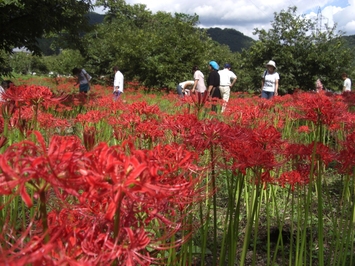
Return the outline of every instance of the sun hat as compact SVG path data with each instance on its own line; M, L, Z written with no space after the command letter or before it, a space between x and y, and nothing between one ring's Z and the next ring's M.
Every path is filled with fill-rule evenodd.
M224 65L224 68L231 68L231 65L227 63Z
M273 66L276 70L276 63L272 60L271 60L265 65L268 66Z
M210 61L209 64L214 70L218 70L219 69L219 65L214 61Z

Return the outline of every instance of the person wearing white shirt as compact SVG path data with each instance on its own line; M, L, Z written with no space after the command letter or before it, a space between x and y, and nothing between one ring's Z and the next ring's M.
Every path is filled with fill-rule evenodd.
M3 94L4 92L5 94L5 89L3 87L3 83L2 81L0 88L0 102L4 102L5 101L2 96Z
M183 96L188 95L190 94L190 90L186 88L192 88L194 84L194 81L190 80L187 81L184 81L178 84L177 87L177 92L180 97L185 97Z
M343 92L350 91L351 91L351 80L349 79L347 74L345 73L342 74L342 79L344 80L343 87Z
M13 86L13 82L10 80L4 80L1 82L0 91L0 102L5 102L5 98L4 100L3 95L6 91L8 89L12 86Z
M194 84L191 90L191 93L195 93L195 89L197 92L197 93L203 94L206 90L206 87L203 73L200 71L198 66L196 64L194 67L193 65L192 71L194 80Z
M124 77L122 73L119 70L118 66L114 66L113 68L114 74L115 72L114 81L114 89L113 87L114 100L117 100L123 92L124 90Z
M262 90L261 94L261 98L267 99L271 99L273 97L278 95L279 80L280 78L279 73L275 72L276 68L276 64L274 61L270 60L266 65L267 70L263 72L262 79L262 83L261 90Z
M224 112L226 108L227 102L229 101L231 88L233 87L237 80L237 76L231 71L231 65L229 64L225 64L223 70L219 70L218 72L220 76L220 91L224 102L222 107L221 112Z

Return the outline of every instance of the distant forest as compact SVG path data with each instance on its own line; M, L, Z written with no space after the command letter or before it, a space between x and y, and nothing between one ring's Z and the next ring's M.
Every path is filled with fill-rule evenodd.
M211 38L213 40L221 44L228 46L232 52L242 52L243 49L247 49L252 46L255 40L234 29L228 28L224 29L218 28L208 28L207 33ZM50 45L53 41L50 39L39 39L39 44L44 55L51 55L54 51L50 49ZM104 19L104 15L92 12L89 15L90 22L92 25L102 23ZM350 47L355 49L355 35L350 35L348 36L344 36ZM59 51L55 51L56 54Z
M207 33L213 40L221 44L229 46L230 50L233 52L240 52L244 49L247 49L252 46L253 42L255 42L253 39L234 29L228 28L229 29L212 28L208 28ZM105 16L100 14L94 13L90 13L89 16L91 24L95 24L102 23ZM344 36L344 37L348 43L351 48L355 49L355 35Z
M244 49L247 49L253 44L254 40L240 32L233 29L208 28L207 30L207 34L215 41L221 44L223 44L229 46L230 50L233 52L241 52L243 48ZM91 24L95 24L102 23L104 18L104 15L99 14L95 13L90 13L89 16Z

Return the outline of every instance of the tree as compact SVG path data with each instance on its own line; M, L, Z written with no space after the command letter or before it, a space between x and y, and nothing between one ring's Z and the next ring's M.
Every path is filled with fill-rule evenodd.
M78 50L64 49L59 55L43 57L43 59L47 67L48 71L63 75L71 75L72 73L72 69L75 67L80 67L84 66L85 60L82 56Z
M0 7L0 50L11 52L14 47L25 47L29 50L39 53L40 51L37 45L37 38L41 38L43 35L51 33L59 33L65 30L71 37L78 38L80 32L88 26L87 14L91 7L91 0L44 0L19 0L17 1L12 1L8 4L2 4Z
M261 75L265 67L265 63L271 59L276 61L280 78L280 91L284 93L295 88L300 88L306 90L314 88L314 84L317 78L321 78L326 87L336 88L339 83L341 72L345 71L351 67L351 63L352 53L345 43L341 33L335 33L336 26L331 28L327 27L325 31L316 30L316 26L313 21L302 16L296 15L297 7L289 7L287 11L282 10L280 13L274 13L274 20L271 25L273 27L267 31L263 29L255 29L254 34L259 35L259 40L249 49L243 52L243 66L249 70L250 75L254 81L255 88L260 88Z
M11 53L13 48L18 47L25 47L36 55L41 53L37 40L45 35L49 35L53 33L62 35L71 40L67 43L73 44L76 48L81 46L80 33L89 28L87 13L92 7L91 0L7 0L0 3L0 51L4 51L8 54ZM5 58L0 58L0 74L7 73L2 67Z
M105 4L110 9L106 15L104 23L99 25L92 34L86 36L86 42L88 45L88 68L97 75L112 73L111 69L114 65L118 65L120 69L124 74L126 80L138 79L142 83L148 87L162 87L175 88L177 83L182 80L192 78L191 68L194 64L198 64L203 61L203 56L207 46L207 43L210 39L203 30L198 29L195 27L198 21L198 16L192 16L184 14L177 14L171 15L170 13L160 12L153 14L145 6L140 4L131 6L122 1L110 1Z

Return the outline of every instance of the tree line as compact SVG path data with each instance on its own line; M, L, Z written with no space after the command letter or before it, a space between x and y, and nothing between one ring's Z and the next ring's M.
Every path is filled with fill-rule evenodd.
M239 80L233 90L240 91L252 91L260 88L261 77L267 61L272 60L276 61L281 83L280 92L285 93L297 88L306 90L313 89L315 80L320 78L328 89L338 90L341 86L341 72L347 72L350 77L355 76L354 53L341 34L336 31L336 26L321 31L314 31L314 22L296 14L297 8L292 7L275 14L270 30L256 29L254 33L259 38L250 47L239 52L232 52L229 46L218 43L211 38L205 29L198 28L199 20L198 14L190 15L181 13L151 12L143 4L129 5L124 0L114 1L96 1L96 4L106 7L107 12L102 23L90 25L87 14L92 10L93 4L89 1L69 1L71 5L67 6L60 1L48 2L47 5L53 4L58 11L39 16L38 23L31 24L22 19L22 28L18 27L19 32L7 31L0 41L0 72L3 77L10 71L17 73L32 71L39 73L53 72L68 75L73 67L83 67L97 78L103 76L108 77L112 74L111 67L117 64L127 80L136 80L149 88L165 88L174 89L178 82L192 78L191 67L197 64L207 76L209 60L213 60L221 64L230 63ZM31 5L39 4L38 0L25 1L19 0L0 5L0 27L11 27L13 20L19 21L22 9L23 16L28 16ZM25 53L11 54L12 48L25 46L36 54L42 53L37 40L44 38L51 38L51 48L59 54L40 57ZM11 11L10 7L20 9L17 11L18 19L14 16L2 18L2 13ZM28 32L22 41L20 36L21 30ZM57 19L55 27L48 26L53 19ZM63 20L72 19L70 25ZM40 25L47 25L42 30ZM32 12L37 12L34 8Z

